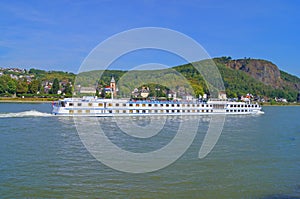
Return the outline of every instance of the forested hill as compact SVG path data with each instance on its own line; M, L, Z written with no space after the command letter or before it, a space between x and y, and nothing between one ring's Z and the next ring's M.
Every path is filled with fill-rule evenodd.
M249 58L233 60L229 57L222 57L213 59L219 70L223 80L226 90L227 96L231 98L235 98L240 96L244 96L248 93L267 99L284 98L291 102L297 100L297 96L300 90L300 78L279 70L277 66L269 61L257 59L251 59ZM198 71L190 64L179 66L173 68L184 75L191 83L193 87L201 85L206 93L207 91L206 86L203 82L202 78Z

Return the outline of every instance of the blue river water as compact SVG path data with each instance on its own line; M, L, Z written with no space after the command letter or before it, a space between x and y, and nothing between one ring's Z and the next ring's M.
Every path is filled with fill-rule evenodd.
M266 114L257 116L227 116L221 136L212 151L203 159L198 159L198 153L209 124L209 118L205 117L200 118L198 132L192 144L182 157L172 164L155 172L137 174L127 173L115 170L101 163L90 154L82 142L76 130L76 126L72 117L59 117L50 115L51 109L51 104L34 104L0 103L0 198L263 198L267 199L276 198L300 198L300 107L295 106L279 107L262 107ZM110 118L99 118L104 128L108 128L108 137L115 143L127 150L142 152L159 149L172 140L174 136L172 129L178 128L177 123L183 118L171 118L167 123L168 127L159 134L144 142L145 139L132 139L124 134L109 130L114 123ZM135 121L140 125L147 125L147 118L139 118ZM129 118L124 118L122 122L126 123Z

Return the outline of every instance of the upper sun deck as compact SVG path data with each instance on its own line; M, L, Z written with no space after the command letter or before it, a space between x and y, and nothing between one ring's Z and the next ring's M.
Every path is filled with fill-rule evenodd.
M66 98L58 101L60 101L66 103L82 103L80 102L87 103L112 103L116 104L120 103L133 104L142 104L140 105L147 104L154 104L152 105L159 104L168 104L172 105L189 104L199 104L220 105L240 105L253 104L249 102L240 102L224 100L216 99L210 99L206 102L207 101L191 100L143 100L123 99L100 99L96 97L88 96L89 97L77 98ZM259 105L256 102L255 105Z

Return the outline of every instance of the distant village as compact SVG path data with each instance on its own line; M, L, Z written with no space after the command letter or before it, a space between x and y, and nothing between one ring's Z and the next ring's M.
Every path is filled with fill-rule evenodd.
M158 91L156 95L150 95L150 90L148 86L143 86L139 88L134 88L131 94L131 99L144 100L148 99L153 100L170 100L181 101L179 100L191 101L196 99L200 101L207 101L210 96L207 94L200 95L196 98L193 96L182 91L163 90L163 91L159 93L164 93L158 95ZM105 86L103 89L99 89L100 91L93 87L82 87L79 90L81 94L85 94L90 95L88 94L96 95L108 98L111 98L112 96L117 97L119 89L116 84L114 77L112 77L111 81L109 86ZM263 103L269 101L264 98L261 98L250 93L248 93L244 96L237 98L227 98L226 92L222 91L218 93L218 99L224 100L235 101L242 101L246 102L250 101L254 101ZM288 103L287 99L281 98L276 97L273 101L280 103ZM298 96L298 102L300 102L300 93ZM161 88L156 88L156 90L161 90Z
M45 79L41 80L36 77L36 75L25 69L13 68L0 68L0 82L1 86L0 89L0 93L3 96L9 96L9 94L17 95L15 94L22 94L24 95L29 94L33 95L48 94L62 95L68 94L72 94L72 82L67 79L62 80L58 82L58 79ZM54 84L57 84L55 89L53 88Z

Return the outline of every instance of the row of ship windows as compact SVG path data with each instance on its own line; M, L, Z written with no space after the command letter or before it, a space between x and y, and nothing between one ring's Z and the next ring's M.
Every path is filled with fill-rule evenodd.
M241 108L245 108L249 107L250 109L250 107L255 108L253 107L257 108L259 106L257 104L253 105L255 104L249 105L251 104L247 105L238 105L234 104L233 106L231 103L230 107L233 108L231 107L237 108L235 107Z
M208 112L213 112L213 110L106 110L101 113L185 113ZM81 110L77 110L77 112L76 112L73 110L69 110L69 114L79 113L78 114L84 113L89 114L90 112L90 110L84 110L86 111Z
M129 104L129 107L153 107L151 106L158 107L180 107L180 104ZM204 104L182 104L182 107L212 107L212 105ZM120 104L118 103L112 104L114 103L107 103L106 106L108 107L112 107L113 105L117 107L121 106L126 107L127 107L127 104L125 103ZM98 107L102 107L105 105L102 103L98 103ZM88 106L91 107L93 106L93 103L88 103ZM71 106L74 106L74 103L70 103L67 105ZM82 103L77 103L77 106L82 106Z
M235 110L237 109L231 110L233 109L229 110L227 108L226 112L248 112L248 110L247 109L243 110L245 109L241 109Z

